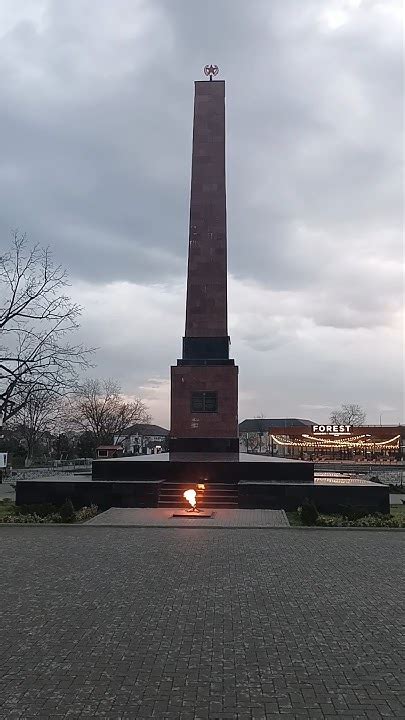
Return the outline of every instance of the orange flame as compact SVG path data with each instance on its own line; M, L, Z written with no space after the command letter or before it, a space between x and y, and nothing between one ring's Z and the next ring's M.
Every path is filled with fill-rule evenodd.
M200 490L205 490L205 485L203 484L197 484L197 489Z
M188 489L182 494L189 503L193 509L196 507L196 498L197 492L193 489Z

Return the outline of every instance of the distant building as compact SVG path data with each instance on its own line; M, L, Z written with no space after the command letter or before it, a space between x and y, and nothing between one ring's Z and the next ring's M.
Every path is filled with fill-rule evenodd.
M121 445L124 449L125 454L137 455L138 454L150 454L167 450L167 446L169 431L160 426L149 424L134 424L126 429L121 435L114 436L114 443Z
M313 425L313 421L304 419L290 418L285 418L269 419L258 417L260 418L247 419L239 424L239 433L262 432L266 431L267 432L273 429L296 427L310 427Z
M290 428L301 428L303 432L311 428L313 424L311 420L292 418L260 418L245 419L239 426L240 450L246 452L266 453L274 455L278 454L273 442L272 437L273 433L278 433L280 430L285 431Z
M98 446L96 449L97 458L100 459L116 458L122 456L124 452L122 445L115 444L113 445Z
M261 418L245 419L239 426L241 451L266 454L282 457L296 458L318 462L333 461L368 462L372 461L387 462L396 462L405 456L405 425L390 426L374 425L355 426L349 425L335 425L328 422L320 425L306 419L289 418L273 419Z

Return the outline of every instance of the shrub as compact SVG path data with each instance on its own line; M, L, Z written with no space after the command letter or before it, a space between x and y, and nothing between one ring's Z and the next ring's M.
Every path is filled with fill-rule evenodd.
M56 512L44 517L44 522L51 523L59 523L63 522L60 512Z
M94 504L90 504L92 505L88 507L86 506L75 512L75 520L78 522L83 522L97 515L98 511L98 506Z
M38 515L37 513L28 513L22 514L14 513L3 516L0 520L1 523L11 524L32 523L40 524L51 523L58 523L62 522L61 514L55 513L45 516Z
M403 518L387 515L376 514L374 515L369 515L356 519L350 519L342 515L326 516L320 515L318 518L317 525L324 527L365 527L376 528L380 527L395 528L400 528L405 527L405 519Z
M308 526L317 524L318 514L317 508L311 500L305 499L302 506L298 509L299 514L302 524Z
M43 523L47 522L47 519L40 516L34 513L30 514L12 514L4 516L1 521L4 523L10 523L8 524L17 523Z
M338 506L336 514L344 517L349 520L357 520L363 517L370 515L369 509L361 508L354 508L350 506Z
M51 523L82 522L95 516L98 512L98 507L93 504L88 507L86 506L75 512L72 502L69 498L58 511L53 505L45 506L38 505L26 506L20 506L14 510L14 507L9 507L9 513L0 518L0 522L9 524L16 523ZM47 506L52 512L45 513Z
M16 514L23 515L31 515L35 514L41 517L45 517L57 512L57 507L49 503L47 504L33 504L16 506L15 510Z
M63 522L72 522L75 518L75 512L73 504L70 498L65 500L65 503L61 507L59 512Z

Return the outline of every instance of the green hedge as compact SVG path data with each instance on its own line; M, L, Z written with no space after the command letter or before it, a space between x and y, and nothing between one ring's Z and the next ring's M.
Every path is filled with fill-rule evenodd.
M373 515L370 514L356 519L351 519L342 515L335 515L331 516L319 515L315 525L325 527L348 527L393 528L405 528L405 519L389 515L383 515L379 514Z
M98 511L98 507L93 504L88 507L84 507L79 510L75 511L71 502L68 500L59 509L52 505L32 505L14 506L7 502L7 513L0 517L0 523L10 524L31 523L58 523L83 522L97 515Z

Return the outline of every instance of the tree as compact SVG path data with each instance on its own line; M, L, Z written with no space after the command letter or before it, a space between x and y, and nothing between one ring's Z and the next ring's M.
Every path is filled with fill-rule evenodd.
M27 455L27 449L21 444L21 440L16 432L12 431L6 426L4 429L4 433L0 437L0 452L8 452L8 467L12 466L14 468L21 468L25 466L25 462Z
M255 433L248 432L244 434L245 445L246 447L246 452L254 453L258 452L259 446L259 434L255 432Z
M138 423L148 423L151 419L147 406L141 399L127 401L122 394L119 384L111 379L104 380L94 379L89 379L77 387L72 396L69 408L67 421L70 426L78 431L91 433L96 445L105 444L112 444L115 436L120 436L131 425Z
M257 430L254 432L249 432L244 434L245 443L247 452L258 453L269 453L271 449L271 434L265 420L263 413L259 414L261 415L254 416L255 423Z
M24 389L22 401L16 394L16 405L21 407L13 416L9 426L27 450L26 465L31 465L37 454L43 454L45 448L46 440L51 440L51 436L57 428L62 416L62 410L61 399L56 389L46 388L33 389L26 398ZM48 447L49 453L52 447Z
M263 452L262 451L263 435L264 437L266 429L265 425L263 412L259 415L253 417L257 420L256 426L257 428L258 441L259 449L259 453Z
M11 247L0 256L0 410L4 421L18 414L27 403L32 394L51 388L63 393L77 381L77 370L89 365L89 352L81 345L68 343L67 336L78 327L78 319L82 310L63 292L68 283L66 271L59 265L55 265L49 248L42 249L38 244L30 247L25 235L20 236L14 231Z
M60 432L53 438L52 448L52 452L53 456L56 460L61 461L71 459L75 456L76 444L74 435Z
M78 435L77 441L76 452L78 457L83 458L90 458L94 457L96 452L97 442L92 432L88 431L84 431Z
M356 426L364 425L366 418L366 414L359 404L342 404L341 408L332 412L330 418L331 423L336 424L344 424Z

